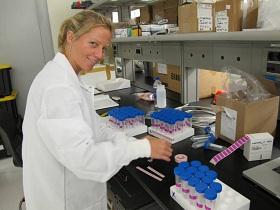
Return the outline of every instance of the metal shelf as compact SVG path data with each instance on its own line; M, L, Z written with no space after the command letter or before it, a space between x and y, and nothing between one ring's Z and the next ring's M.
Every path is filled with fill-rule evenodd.
M164 41L266 41L264 42L271 41L280 41L280 31L244 31L240 32L224 32L218 33L214 32L200 33L188 33L184 34L164 35L147 36L141 37L129 37L117 38L113 39L114 44L115 43L126 42L141 42Z
M177 65L181 67L181 103L188 103L198 100L198 76L197 69L205 69L221 71L225 67L232 66L253 75L262 76L267 73L266 71L268 62L267 57L269 51L280 51L280 31L245 31L247 32L207 33L194 33L170 35L161 35L141 37L135 37L119 38L113 39L113 45L115 57L123 58L123 62L125 71L124 77L133 80L134 69L131 61L138 60Z

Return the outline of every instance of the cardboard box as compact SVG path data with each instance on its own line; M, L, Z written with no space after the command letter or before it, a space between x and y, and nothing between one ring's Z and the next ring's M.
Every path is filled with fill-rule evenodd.
M242 20L243 16L242 7L242 1L240 0L220 0L215 3L215 30L218 32L226 32L241 31L242 29Z
M214 4L203 4L194 2L190 4L186 4L178 7L178 17L179 33L200 32L210 32L214 31Z
M225 73L221 72L213 71L209 70L199 69L199 98L206 98L211 97L215 94L218 89L223 89L223 87L226 77Z
M258 1L260 0L247 0L247 5L244 4L243 7L244 8L243 15L243 29L250 29L257 28L258 10L259 5Z
M165 64L158 64L156 62L154 67L153 65L153 78L159 77L160 81L163 83L167 84L168 82L167 67L167 65ZM165 69L166 67L166 73L165 71L164 67Z
M168 19L168 23L177 24L178 14L178 0L167 0L165 1L161 1L153 5L152 7L153 21L157 21L156 22L164 18Z
M244 149L243 154L245 158L249 161L262 160L267 159L271 159L273 144L273 136L272 136L268 133L257 133L253 134L249 134L250 138L250 140L244 144Z
M181 93L181 76L180 67L176 65L168 65L167 69L168 75L167 83L168 83L167 89L168 89L175 92L180 93Z
M273 135L275 134L277 122L278 114L279 100L279 96L272 95L272 97L263 100L252 102L244 102L232 99L227 98L223 95L220 95L217 99L217 105L225 107L223 112L217 113L216 120L216 135L220 138L231 143L241 138L246 134L251 134L256 133L267 132ZM270 88L272 81L264 81L265 88L272 93L275 91Z
M144 23L146 24L151 22L152 16L152 10L151 6L147 5L148 6L141 7L140 10L140 23Z

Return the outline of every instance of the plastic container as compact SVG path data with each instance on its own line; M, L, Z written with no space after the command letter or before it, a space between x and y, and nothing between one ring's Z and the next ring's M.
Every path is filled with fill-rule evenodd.
M197 167L200 167L202 165L200 161L197 160L191 161L190 165L191 163L191 166L199 168Z
M160 77L156 77L153 84L153 97L155 105L156 106L157 106L156 91L158 86L162 84L159 78Z
M221 184L217 182L214 182L210 184L209 188L215 190L215 191L217 194L217 199L218 199L220 194L222 191L222 185Z
M209 171L209 167L205 165L201 165L203 166L198 167L198 169L200 172L205 173Z
M210 178L214 181L217 177L218 176L217 172L213 170L209 170L206 174L206 176Z
M197 194L195 188L200 182L200 180L198 178L194 177L193 177L189 179L188 183L190 191L189 192L189 200L191 204L191 205L195 206L196 204L197 198Z
M166 106L166 90L164 85L158 85L156 91L156 106L159 108L165 108Z
M205 203L204 192L207 190L208 186L204 183L200 182L202 183L197 184L195 188L197 196L196 204L196 208L199 209L203 209Z
M192 174L187 172L186 171L182 177L182 193L184 197L184 198L188 199L189 198L189 194L190 190L189 181L192 177Z
M183 175L182 172L183 174L183 169L179 167L175 167L174 169L175 181L176 188L178 192L181 192L182 186L181 176Z
M217 196L217 193L212 189L207 189L204 193L205 203L204 205L205 209L209 210L213 210L215 209L215 205Z

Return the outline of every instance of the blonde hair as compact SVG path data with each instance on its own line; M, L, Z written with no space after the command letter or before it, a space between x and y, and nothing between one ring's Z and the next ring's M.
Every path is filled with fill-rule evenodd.
M96 12L89 10L84 10L67 19L62 23L58 37L58 48L60 52L64 52L66 43L67 34L68 30L73 32L76 39L88 32L93 28L101 26L106 28L112 32L112 25L111 21L104 16Z

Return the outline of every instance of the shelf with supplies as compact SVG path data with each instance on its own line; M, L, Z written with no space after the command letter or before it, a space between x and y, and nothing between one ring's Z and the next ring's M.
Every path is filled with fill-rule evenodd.
M159 35L140 37L125 37L113 39L113 50L115 57L123 58L125 64L129 63L129 60L137 60L160 63L178 65L181 70L181 103L188 103L198 100L198 94L197 75L196 70L199 68L221 71L222 68L232 66L246 72L257 76L261 76L265 75L271 71L276 72L275 67L271 70L270 65L277 66L280 64L271 64L271 61L278 62L280 61L268 59L272 52L276 52L280 51L280 31L245 31L241 32L222 32L192 33L168 35ZM131 75L126 72L134 72L130 65L126 65L125 73Z

